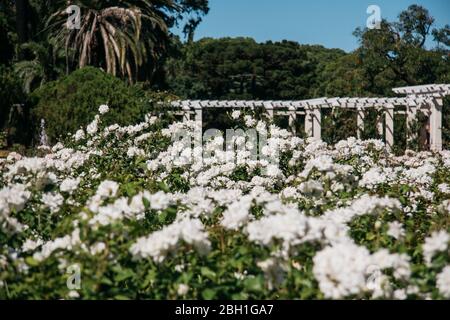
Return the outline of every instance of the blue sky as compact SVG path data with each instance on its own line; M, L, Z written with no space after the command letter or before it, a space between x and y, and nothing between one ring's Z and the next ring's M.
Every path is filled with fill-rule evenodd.
M379 5L382 17L391 21L395 19L400 12L412 4L420 4L427 8L436 20L435 24L440 27L446 24L450 24L450 0L374 0L370 1L362 0L314 0L310 1L302 0L210 0L210 11L198 28L195 35L195 40L205 37L235 37L242 36L251 37L260 42L271 40L276 41L284 39L297 41L303 44L320 44L330 48L339 48L350 51L357 47L357 42L352 33L357 26L366 26L366 21L369 16L366 12L368 5Z

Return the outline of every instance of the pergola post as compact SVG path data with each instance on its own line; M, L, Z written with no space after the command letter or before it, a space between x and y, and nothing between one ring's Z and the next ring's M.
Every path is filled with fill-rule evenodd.
M190 120L190 107L186 106L183 106L183 122L186 122Z
M431 151L442 151L442 116L443 98L435 98L431 100L431 105L430 126L430 147Z
M423 103L423 101L419 103L418 111L418 115L420 110L426 117L426 121L425 123L421 122L418 124L420 125L419 130L418 139L420 150L430 150L430 132L431 108L432 110L430 103Z
M288 124L291 129L292 133L296 134L296 116L297 118L296 108L293 106L289 106L288 117Z
M383 124L384 119L383 114L384 116L384 109L382 115L378 114L377 116L376 123L376 127L378 135L382 137L384 135ZM377 109L378 111L378 106Z
M194 106L195 114L195 120L196 122L201 124L202 126L202 107L198 104Z
M385 108L385 141L387 149L390 151L392 150L394 143L394 105L390 104L388 104Z
M268 118L273 121L274 117L274 109L273 105L271 101L267 101L269 102L265 102L264 105Z
M313 135L312 111L309 106L307 107L305 107L305 132L307 137L312 137Z
M407 145L410 146L417 138L417 134L416 130L413 130L413 124L417 117L417 106L415 102L411 101L409 101L406 107L406 123L407 133L406 131L407 139Z
M195 132L194 147L201 147L202 145L203 130L202 129L202 107L200 103L195 103L194 106L194 114L195 118L194 119L196 123Z
M313 108L312 117L313 137L316 139L321 140L321 106L319 105L320 106L316 106Z
M364 109L361 107L357 107L357 137L358 139L362 139L364 131L364 122L365 116Z
M430 144L430 150L434 151L438 151L442 150L442 116L443 98L450 95L450 84L430 84L424 85L406 87L396 88L392 89L396 93L407 95L411 102L412 103L408 103L407 112L407 119L408 129L410 129L412 120L417 114L417 100L422 100L419 104L424 102L428 104L430 108L429 124ZM413 135L409 137L409 141L415 136Z

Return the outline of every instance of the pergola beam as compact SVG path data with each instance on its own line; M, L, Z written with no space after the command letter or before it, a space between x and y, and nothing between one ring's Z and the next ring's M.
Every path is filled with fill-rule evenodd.
M406 95L406 97L349 97L321 98L305 100L281 101L239 100L183 100L171 102L170 107L182 110L183 120L190 120L191 115L195 115L195 121L202 122L202 109L207 108L253 109L258 108L264 108L268 117L272 119L277 115L288 116L289 125L294 133L298 114L305 114L305 130L307 135L321 140L321 110L325 108L345 108L357 110L357 135L360 139L364 130L365 110L371 108L383 109L383 116L377 119L377 128L379 133L384 136L387 148L392 148L394 143L394 114L401 114L406 113L408 133L407 140L409 144L414 140L417 134L411 131L419 110L429 116L430 134L430 149L434 151L442 151L442 117L443 97L450 95L450 84L431 84L416 86L393 88L394 93ZM396 106L405 106L407 111L396 110Z

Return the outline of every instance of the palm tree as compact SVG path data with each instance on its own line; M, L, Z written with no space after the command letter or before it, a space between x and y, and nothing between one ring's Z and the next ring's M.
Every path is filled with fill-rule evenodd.
M168 34L167 23L168 19L167 12L178 10L178 6L174 0L137 0L133 1L123 0L91 0L63 1L59 0L58 6L59 10L52 14L48 20L46 30L50 32L50 37L54 39L57 47L63 47L66 52L67 73L70 64L77 63L79 68L89 65L101 67L111 74L126 77L130 82L134 82L140 68L146 65L152 71L156 60L164 50ZM68 14L65 9L70 5L78 5L81 10L80 29L67 29Z
M30 59L16 61L13 65L13 68L18 78L22 81L23 91L28 94L38 87L64 73L63 68L63 52L54 50L50 42L49 46L47 43L29 41L17 47L18 53L26 53L22 54Z

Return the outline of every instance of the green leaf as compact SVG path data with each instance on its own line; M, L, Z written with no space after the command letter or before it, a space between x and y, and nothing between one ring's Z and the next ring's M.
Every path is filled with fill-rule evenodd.
M146 287L150 285L156 278L157 276L157 272L154 270L149 270L145 278L143 284L142 282L142 287Z
M214 299L216 295L216 291L213 289L206 289L202 291L202 295L203 299L208 300Z
M130 269L121 269L123 270L119 271L117 275L115 275L114 279L116 282L120 282L125 280L133 276L134 274L134 272Z
M28 265L33 266L38 266L39 264L39 262L35 259L32 257L30 256L26 258L25 261Z
M215 281L216 277L216 273L207 267L202 267L201 270L201 274L207 278L213 281Z
M262 276L258 276L256 277L252 277L248 278L244 281L244 285L247 290L247 291L254 292L259 292L263 291L264 287L264 280Z
M159 222L164 224L165 223L171 222L176 216L176 209L172 207L170 207L168 208L162 212L160 214L158 217Z
M150 207L150 203L148 199L144 197L142 197L142 201L144 205L145 209L149 209Z
M103 284L112 286L113 284L113 282L108 278L105 277L101 279L101 283Z
M166 192L170 192L170 188L163 182L160 182L158 185L159 189L160 189Z
M366 234L366 240L370 240L368 241L375 239L376 237L377 236L373 233L370 232Z
M243 292L239 292L241 293L233 294L232 293L231 299L234 300L247 300L248 298L248 294L247 294Z

